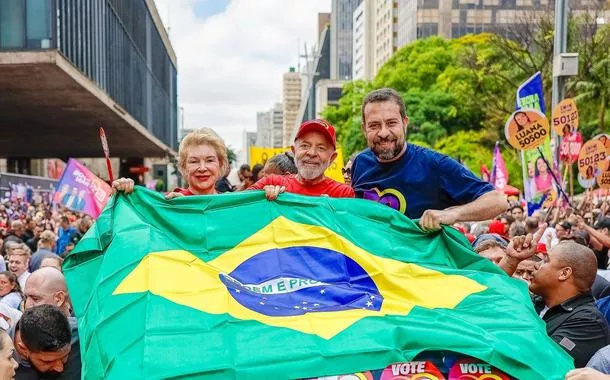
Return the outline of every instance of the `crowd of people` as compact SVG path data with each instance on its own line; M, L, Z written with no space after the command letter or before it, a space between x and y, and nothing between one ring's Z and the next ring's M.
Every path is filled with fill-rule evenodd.
M333 126L323 120L314 120L303 123L297 132L291 151L271 157L264 165L242 165L232 179L224 141L212 130L205 128L188 134L180 143L177 165L187 185L165 194L167 199L196 195L211 195L235 191L264 191L268 200L275 201L284 192L306 195L365 199L386 205L418 221L422 230L435 230L445 225L459 229L471 243L474 252L491 261L510 276L528 284L532 305L546 323L548 335L571 355L578 369L568 374L567 379L610 379L610 273L607 269L610 244L610 202L588 196L573 208L555 206L529 214L517 199L508 200L488 183L478 178L457 161L431 150L407 142L408 118L404 103L398 93L390 89L380 89L367 94L362 105L362 132L369 148L350 158L343 169L345 183L340 183L325 176L325 172L336 157L336 135ZM91 225L91 218L74 212L56 208L46 203L30 204L21 200L9 200L0 205L0 226L3 230L0 265L0 377L23 379L79 379L81 368L77 325L72 310L66 282L61 271L63 258L71 251ZM132 179L122 178L111 183L114 191L129 193L135 189Z
M65 256L69 254L94 222L88 215L72 211L53 204L47 199L40 197L22 197L11 194L0 202L0 379L79 379L81 375L80 349L78 337L77 322L72 310L66 281L62 273L62 267Z

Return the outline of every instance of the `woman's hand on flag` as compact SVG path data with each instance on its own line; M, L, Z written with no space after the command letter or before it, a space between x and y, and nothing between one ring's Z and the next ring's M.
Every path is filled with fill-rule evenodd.
M120 179L113 181L112 184L113 193L120 192L124 192L125 194L129 194L133 192L134 191L135 183L132 179L126 178L120 178Z

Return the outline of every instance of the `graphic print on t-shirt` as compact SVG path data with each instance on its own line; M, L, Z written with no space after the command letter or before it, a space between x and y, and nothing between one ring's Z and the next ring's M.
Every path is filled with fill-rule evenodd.
M380 191L376 188L368 190L363 191L363 199L371 200L388 206L402 213L405 213L407 208L407 202L405 197L400 191L391 188Z

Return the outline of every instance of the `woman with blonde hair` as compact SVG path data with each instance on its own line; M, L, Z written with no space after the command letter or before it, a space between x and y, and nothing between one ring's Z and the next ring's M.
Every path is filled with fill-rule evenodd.
M198 195L208 195L217 194L215 187L216 182L226 171L229 165L227 155L227 149L223 141L212 129L206 128L202 128L186 135L180 143L178 155L178 163L180 172L187 183L187 188L178 188L166 195L166 199L170 199L183 196ZM134 181L127 178L122 178L112 182L112 187L117 191L122 191L127 194L132 192L134 188Z

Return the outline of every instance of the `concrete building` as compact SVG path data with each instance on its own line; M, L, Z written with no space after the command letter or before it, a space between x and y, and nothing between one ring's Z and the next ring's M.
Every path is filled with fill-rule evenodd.
M272 138L272 131L271 114L268 110L263 112L257 112L257 129L256 146L263 147L273 147Z
M164 157L175 152L177 146L176 57L153 0L108 0L64 1L0 1L0 85L0 124L3 130L3 137L0 141L0 151L7 159L7 168L26 174L33 174L33 167L45 167L32 162L31 158L99 157L103 155L98 135L100 125L105 128L112 157L121 157L120 163L115 159L116 175L130 175L130 168L144 166L144 157Z
M283 131L283 103L276 103L270 110L263 112L257 112L257 129L256 146L267 147L280 148L284 146Z
M272 145L271 146L275 148L280 148L284 146L284 138L283 127L284 123L283 110L283 103L276 103L270 111L271 130L272 142L271 140Z
M296 72L294 67L290 67L289 71L283 75L283 142L283 146L288 146L292 143L291 138L293 130L295 127L297 117L301 102L301 97L302 93L301 88L301 74Z
M331 13L324 13L320 12L322 13L318 13L318 36L321 35L324 30L330 25L331 21Z
M397 0L379 0L375 2L374 33L375 37L374 62L374 72L377 73L382 66L387 62L397 49L396 43L397 11Z
M249 165L250 157L250 147L257 146L257 132L243 131L242 139L243 143L242 148L238 157L238 162L236 163L239 167L239 164L248 163Z
M353 20L353 13L362 0L332 0L331 7L331 25L330 48L331 52L330 56L331 73L330 79L350 80L352 75L352 50L353 38L352 34L353 28L352 24Z
M399 48L419 38L424 38L434 35L438 35L448 38L455 38L472 33L492 32L501 34L505 34L508 30L525 22L530 22L534 19L553 12L552 0L520 0L512 1L490 0L397 0L397 29L396 44ZM575 0L570 2L571 11L574 16L584 12L593 12L596 3L589 0ZM606 21L610 16L610 10L605 10L601 15Z
M316 104L315 108L316 110L316 118L322 118L321 112L329 105L334 106L338 106L340 97L342 96L342 88L345 82L341 80L334 80L324 79L317 82L316 87L316 94L315 98Z
M294 140L294 136L296 132L298 125L308 120L315 119L321 110L316 109L316 86L319 81L330 79L331 66L330 41L330 29L328 26L320 35L313 59L308 63L305 69L303 86L302 100L295 123L295 127L290 140Z
M375 14L376 8L374 0L363 0L354 12L353 19L353 72L352 79L357 80L361 79L366 80L372 80L376 74L374 65L375 63Z

